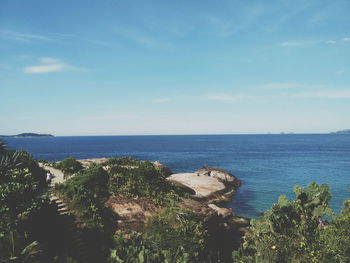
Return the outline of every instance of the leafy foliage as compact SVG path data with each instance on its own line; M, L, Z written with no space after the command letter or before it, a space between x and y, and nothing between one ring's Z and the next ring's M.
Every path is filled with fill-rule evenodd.
M162 172L158 169L150 162L140 161L128 158L114 158L108 162L111 166L109 170L110 179L109 182L109 190L111 194L118 194L133 198L144 197L148 198L158 205L168 205L176 203L180 197L185 195L183 191L175 187L168 182Z
M56 168L62 170L66 177L67 176L68 176L78 172L83 168L81 163L78 161L73 157L69 157L56 164L55 165Z
M204 228L204 224L199 215L190 210L176 207L171 207L163 210L149 219L146 229L145 236L157 245L160 249L169 251L169 256L173 261L177 257L180 251L189 255L187 257L190 262L199 260L204 251L205 243L206 231Z
M5 234L0 234L0 262L26 263L37 262L36 256L40 254L41 250L38 241L29 241L27 235L21 236L16 231L11 231Z
M28 232L33 232L33 228L29 223L41 211L48 205L49 201L46 194L47 185L45 179L45 171L33 160L29 154L23 151L6 150L4 143L0 143L0 231L0 262L39 262L37 257L41 252L38 242L28 235Z
M16 229L19 223L31 216L32 213L40 209L49 200L44 195L44 191L46 190L45 171L39 167L37 163L27 153L19 151L9 151L7 150L0 153L0 232L4 233L5 232Z
M147 161L139 160L135 159L131 157L118 157L116 158L111 158L107 160L104 164L105 165L112 166L116 166L133 167L138 166L144 163L148 163Z
M182 263L189 262L205 262L200 259L204 252L206 232L200 217L190 210L184 209L177 207L163 209L160 213L153 216L148 222L146 231L143 235L133 232L119 232L114 237L114 245L110 255L110 262L174 262Z
M99 229L102 230L105 226L106 217L111 216L104 204L109 194L108 193L107 188L108 176L102 167L93 167L81 171L69 179L64 183L57 186L58 191L60 192L72 207L77 212L83 226L89 228Z
M108 260L109 263L133 263L156 262L164 262L164 256L162 252L154 243L150 242L146 239L139 233L135 232L124 232L120 231L115 234L113 238L113 247L110 251L110 254Z
M342 262L350 262L350 232L349 228L350 218L347 204L342 213L329 223L323 221L325 216L331 216L333 211L327 206L331 196L327 185L319 185L315 183L310 183L307 189L297 186L294 187L296 199L290 202L285 196L281 196L278 202L260 218L256 220L252 220L252 233L245 236L245 241L240 251L234 251L233 258L238 262Z
M323 263L332 262L350 262L350 198L344 202L344 206L341 213L336 217L332 220L331 224L324 228L323 231L320 231L320 237L317 246L320 248L318 253L316 255L317 262L325 262Z

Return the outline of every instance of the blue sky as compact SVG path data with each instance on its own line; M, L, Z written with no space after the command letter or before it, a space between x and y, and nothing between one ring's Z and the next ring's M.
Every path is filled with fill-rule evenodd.
M295 0L291 1L190 1L155 1L149 0L121 1L115 0L91 1L1 0L0 8L0 134L14 134L22 132L36 132L60 135L174 134L262 133L297 132L326 132L350 128L350 1Z

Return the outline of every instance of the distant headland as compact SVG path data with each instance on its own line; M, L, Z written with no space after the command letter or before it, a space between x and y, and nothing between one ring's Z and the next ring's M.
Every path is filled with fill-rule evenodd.
M0 135L0 137L10 137L19 138L36 137L54 137L54 136L50 134L46 134L30 133L20 133L22 134L12 135Z
M350 129L344 129L346 130L341 130L334 132L331 133L333 134L350 134Z

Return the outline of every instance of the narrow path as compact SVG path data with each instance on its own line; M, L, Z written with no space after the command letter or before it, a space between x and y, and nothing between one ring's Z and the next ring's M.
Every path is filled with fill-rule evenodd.
M55 187L53 186L57 183L61 183L65 181L63 172L57 169L42 163L39 163L40 166L51 173L53 176L52 181L51 179L50 187Z
M41 163L38 165L51 173L53 177L50 183L49 188L50 198L56 207L61 222L62 222L67 234L67 242L69 242L71 246L71 249L79 263L96 263L93 256L89 250L87 245L82 238L80 233L79 233L75 224L75 217L73 213L72 214L67 205L60 197L55 195L53 191L56 183L62 183L65 181L63 172L50 166Z

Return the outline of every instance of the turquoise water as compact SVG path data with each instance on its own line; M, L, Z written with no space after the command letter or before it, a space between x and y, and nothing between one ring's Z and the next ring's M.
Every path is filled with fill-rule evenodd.
M346 189L350 186L350 135L332 134L292 134L290 135L189 135L155 136L93 136L38 138L5 138L9 148L27 150L36 158L57 161L69 156L73 156L79 159L84 158L127 156L153 161L158 160L169 167L175 172L188 172L193 171L205 165L215 166L228 170L242 180L242 184L233 200L224 206L232 207L239 214L250 217L257 217L260 212L269 208L277 199L280 194L286 194L293 198L292 189L295 184L305 186L312 181L330 184L332 195L331 206L337 213L340 209L343 201L350 196L350 192Z

